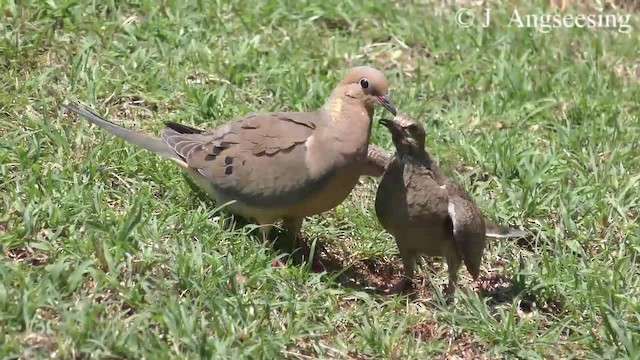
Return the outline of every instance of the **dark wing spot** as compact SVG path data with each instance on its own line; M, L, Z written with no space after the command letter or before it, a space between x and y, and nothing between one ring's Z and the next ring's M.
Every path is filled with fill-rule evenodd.
M212 151L211 153L215 156L219 155L225 148L224 147L216 146L212 149Z
M215 160L216 156L217 155L211 154L207 154L205 157L205 161L211 161Z
M233 167L231 166L227 166L225 169L225 174L227 175L231 175L233 172Z
M226 156L225 159L225 165L231 165L233 162L234 158L230 156Z

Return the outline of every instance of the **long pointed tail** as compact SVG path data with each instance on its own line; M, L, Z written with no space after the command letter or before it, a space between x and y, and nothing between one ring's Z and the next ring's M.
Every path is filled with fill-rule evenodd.
M114 135L150 151L158 154L167 159L176 161L181 164L185 164L183 159L170 147L165 143L162 139L133 131L117 125L99 116L88 110L69 104L70 105L62 105L70 111L82 116L92 123L100 127Z
M501 226L490 220L485 218L486 236L494 238L526 238L532 235L530 232L522 230Z

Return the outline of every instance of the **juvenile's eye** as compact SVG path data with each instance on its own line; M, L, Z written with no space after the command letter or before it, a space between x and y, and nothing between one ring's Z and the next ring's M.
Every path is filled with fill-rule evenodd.
M362 78L360 81L360 85L363 89L367 89L369 86L369 82L366 78Z
M407 129L409 132L410 133L414 135L420 135L421 132L419 127L416 124L412 124L408 126Z

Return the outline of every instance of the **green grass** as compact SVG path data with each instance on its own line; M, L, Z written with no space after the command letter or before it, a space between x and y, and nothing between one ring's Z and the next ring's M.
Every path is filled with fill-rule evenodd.
M7 0L0 5L0 232L2 247L0 270L0 352L3 358L241 358L372 358L425 359L452 356L471 358L640 358L640 232L638 228L640 170L639 73L640 24L634 11L630 35L607 29L555 29L547 34L507 25L514 5L492 1L492 26L463 28L454 25L454 9L437 2L274 1L261 3L184 1L95 2L74 0L22 2ZM315 274L306 267L271 268L276 252L259 244L252 232L190 188L176 165L109 136L103 131L64 113L60 104L77 99L124 126L158 134L166 119L206 128L252 111L303 110L319 108L347 66L366 64L385 70L392 88L390 94L402 112L420 118L427 127L429 148L454 178L466 184L487 216L536 233L530 244L492 239L485 257L481 283L472 283L464 269L454 305L446 306L441 296L447 268L439 260L420 270L420 301L380 296L370 289L388 284L402 271L393 239L378 225L373 208L376 180L367 179L334 211L307 220L303 228L307 241L323 244L322 257L347 271ZM372 142L391 150L390 135L375 123ZM520 14L549 12L541 2L517 4Z

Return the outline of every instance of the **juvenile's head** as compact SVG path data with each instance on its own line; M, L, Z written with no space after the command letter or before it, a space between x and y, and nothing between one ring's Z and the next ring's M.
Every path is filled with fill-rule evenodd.
M425 153L424 147L425 143L425 131L423 126L417 121L407 117L399 116L394 120L381 119L379 122L390 130L394 144L398 152L402 156L411 156L416 157Z
M379 105L385 108L395 116L397 112L395 106L388 96L388 83L383 73L373 68L365 66L359 66L351 69L339 84L336 95L362 102L368 109L372 109L375 104Z

